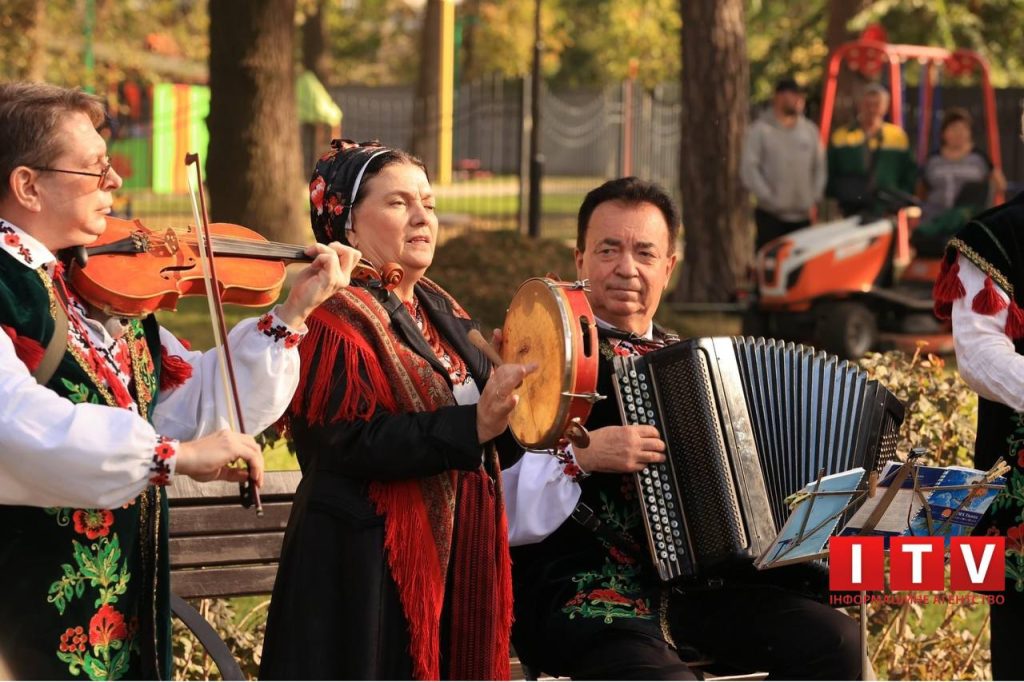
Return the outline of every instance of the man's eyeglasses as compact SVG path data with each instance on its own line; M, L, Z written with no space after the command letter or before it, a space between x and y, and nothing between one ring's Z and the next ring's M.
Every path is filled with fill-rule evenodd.
M112 168L111 162L107 161L103 166L99 172L83 171L71 170L48 167L34 167L34 170L78 175L95 177L99 178L97 186L101 188L105 185L109 174Z

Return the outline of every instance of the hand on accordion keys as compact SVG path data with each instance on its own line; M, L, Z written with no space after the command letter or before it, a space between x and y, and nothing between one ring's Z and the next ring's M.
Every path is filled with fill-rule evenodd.
M641 471L649 464L664 462L666 446L655 427L648 425L631 425L629 426L609 426L590 431L590 444L587 448L574 447L573 452L577 464L587 473L601 472L630 473Z

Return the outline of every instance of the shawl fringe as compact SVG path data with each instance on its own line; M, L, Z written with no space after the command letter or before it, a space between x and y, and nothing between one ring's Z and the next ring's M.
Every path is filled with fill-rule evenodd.
M161 355L159 387L161 391L168 391L180 386L190 379L193 373L193 368L189 363L179 356L170 354L165 346L161 346Z
M439 627L444 600L444 581L431 523L426 507L422 503L410 505L410 500L420 499L419 483L414 480L385 483L376 481L370 484L370 498L379 514L387 518L385 537L388 564L397 586L404 611L410 625L410 651L416 680L440 680L440 632ZM391 513L404 508L407 512L402 514ZM395 551L398 547L406 551Z
M391 412L397 411L397 404L385 372L368 342L352 330L347 328L335 316L321 315L318 310L307 322L308 333L299 346L301 368L299 381L289 412L302 414L309 424L322 424L340 421L366 420L373 414L378 405ZM331 399L340 381L347 382L339 407L329 415ZM344 368L336 368L336 360L343 357ZM360 371L362 366L365 376Z
M45 351L44 347L37 341L29 337L19 335L15 329L7 325L0 325L5 333L11 338L17 356L26 366L30 372L34 372L38 367L44 357Z

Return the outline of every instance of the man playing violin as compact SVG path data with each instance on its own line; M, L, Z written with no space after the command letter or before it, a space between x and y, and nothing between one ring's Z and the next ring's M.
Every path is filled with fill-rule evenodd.
M0 229L0 463L0 665L18 678L168 678L171 672L166 487L177 474L197 479L262 482L264 460L253 436L227 431L227 399L219 391L217 354L192 352L152 318L110 321L90 308L65 281L57 254L66 248L89 245L103 233L115 190L123 184L96 129L105 119L99 99L81 92L42 84L17 83L0 85ZM306 315L348 282L358 251L333 244L310 247L306 254L316 259L297 276L286 300L261 318L242 321L229 336L246 426L255 434L277 419L289 403L298 381L298 343L305 331ZM228 467L241 458L248 468Z
M587 421L591 441L587 447L567 446L556 453L528 452L503 474L513 558L515 609L513 642L523 661L550 674L578 679L697 679L686 662L694 649L746 670L766 670L779 679L855 679L860 673L858 628L854 620L818 602L775 586L733 585L684 593L670 592L659 580L645 548L643 527L632 474L665 459L666 446L653 425L623 425L614 398L596 402ZM642 354L679 340L652 321L677 261L676 243L680 227L679 213L670 197L659 186L631 177L609 181L587 194L579 210L576 260L578 279L590 279L588 297L599 327L598 394L613 396L613 356ZM601 525L597 532L577 521L591 509Z

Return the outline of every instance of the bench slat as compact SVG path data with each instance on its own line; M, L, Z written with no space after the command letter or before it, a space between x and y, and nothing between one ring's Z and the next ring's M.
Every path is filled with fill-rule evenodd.
M264 517L259 517L250 509L246 509L238 505L233 506L211 505L174 507L170 515L169 527L171 537L192 536L199 535L203 536L220 535L234 533L246 533L283 531L286 527L292 504L288 502L269 502L264 504Z
M277 570L277 564L266 566L256 566L213 568L198 570L183 570L171 571L171 590L183 598L199 598L271 594Z
M172 507L185 503L202 503L208 499L222 499L226 501L237 501L239 497L238 484L221 481L200 483L184 476L179 476L174 479L173 485L167 486L166 490ZM264 485L260 490L261 497L265 500L280 495L284 495L291 499L301 479L301 471L294 471L271 471L265 473ZM249 511L255 518L255 511Z
M284 536L283 532L269 533L198 537L179 537L170 539L169 550L172 568L231 565L274 562L272 569L276 570L276 563L279 558Z

